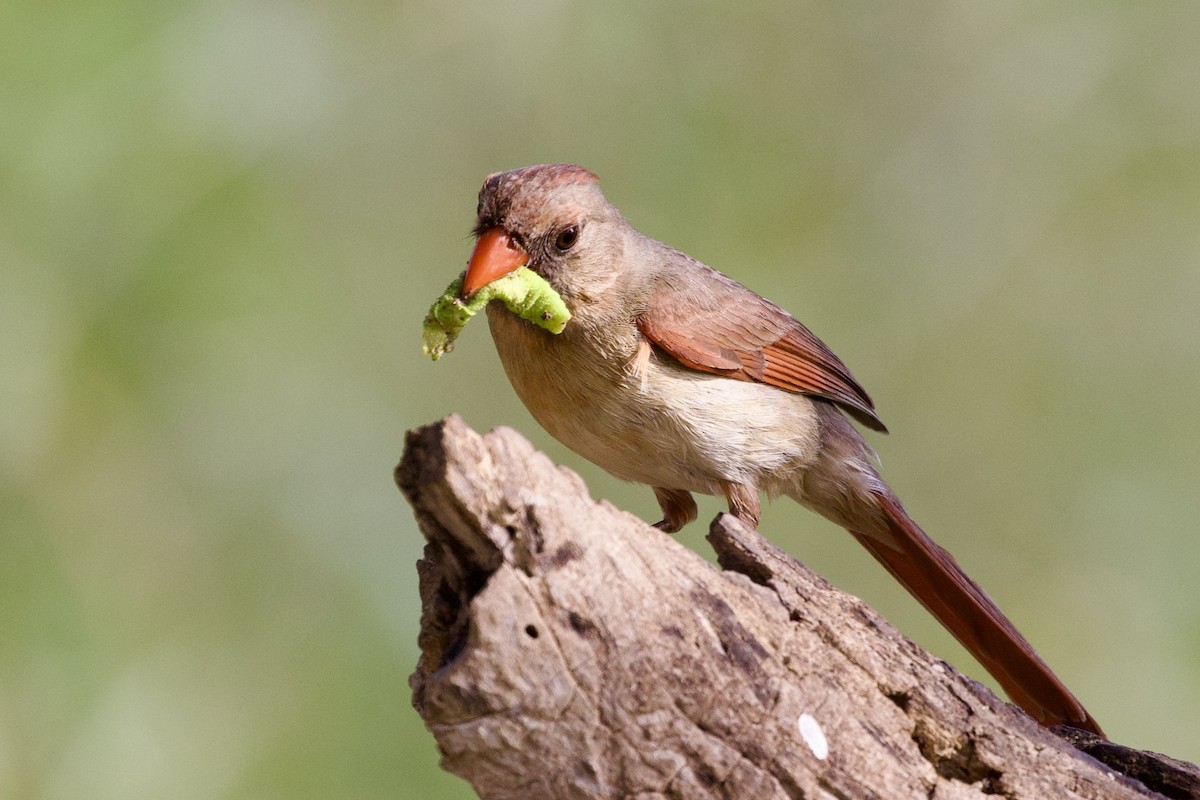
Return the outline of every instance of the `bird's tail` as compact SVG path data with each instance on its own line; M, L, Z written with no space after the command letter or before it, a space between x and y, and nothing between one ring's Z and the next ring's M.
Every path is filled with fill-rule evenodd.
M957 638L1000 684L1014 702L1045 726L1062 723L1104 735L1099 726L1082 705L1056 676L983 590L960 568L951 554L930 539L908 515L896 498L885 490L873 492L889 534L888 538L850 530L851 534L929 611Z

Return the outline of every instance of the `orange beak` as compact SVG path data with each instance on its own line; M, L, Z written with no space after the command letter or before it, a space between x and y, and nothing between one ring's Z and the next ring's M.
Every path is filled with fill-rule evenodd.
M463 284L462 295L464 299L469 298L485 286L497 279L512 272L529 261L529 256L502 228L494 227L482 232L470 258Z

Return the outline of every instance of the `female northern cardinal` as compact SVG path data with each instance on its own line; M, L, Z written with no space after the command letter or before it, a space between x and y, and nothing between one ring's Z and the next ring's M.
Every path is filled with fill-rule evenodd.
M754 528L759 521L759 492L788 496L847 529L986 667L1016 703L1045 725L1063 723L1101 733L1099 726L983 591L910 518L878 472L873 451L844 415L874 430L886 432L870 398L839 359L804 326L779 307L717 271L633 229L602 193L595 174L574 165L541 165L488 176L479 195L475 246L464 281L465 296L525 264L559 292L573 316L561 334L553 335L492 302L486 311L496 347L512 386L538 422L567 447L621 479L651 485L664 514L657 527L673 533L698 515L691 491L724 496L733 515Z

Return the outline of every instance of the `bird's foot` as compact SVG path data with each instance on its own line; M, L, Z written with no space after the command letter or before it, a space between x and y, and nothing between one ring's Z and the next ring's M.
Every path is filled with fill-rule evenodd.
M730 512L741 522L751 528L756 530L761 516L761 508L758 489L751 485L734 483L721 483L722 491L726 498Z
M688 523L696 519L698 515L697 505L689 492L682 490L652 487L664 516L659 522L654 523L654 527L671 534L678 532Z

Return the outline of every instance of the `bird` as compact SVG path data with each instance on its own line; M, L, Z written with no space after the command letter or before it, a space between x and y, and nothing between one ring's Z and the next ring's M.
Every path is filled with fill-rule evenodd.
M602 192L595 173L573 164L545 164L490 174L480 190L474 230L475 242L461 286L464 299L521 266L538 274L561 296L572 316L560 334L553 334L492 301L485 310L497 353L510 383L535 420L567 448L621 480L650 485L663 514L655 527L672 534L698 517L693 493L724 497L731 514L753 529L760 521L760 495L786 496L847 530L987 669L1014 702L1042 725L1064 724L1103 735L1098 724L988 596L909 516L879 472L876 454L853 423L886 434L872 400L840 359L790 313L724 274L634 229Z

